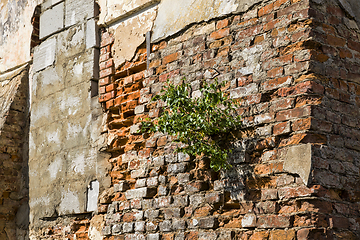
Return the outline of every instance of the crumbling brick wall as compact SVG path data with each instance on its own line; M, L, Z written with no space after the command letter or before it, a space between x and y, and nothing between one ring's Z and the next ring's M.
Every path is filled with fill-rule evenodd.
M259 2L243 13L233 14L190 25L178 33L151 44L151 54L147 56L146 42L139 46L132 59L115 68L113 57L114 37L105 28L102 34L100 62L99 99L106 114L101 131L107 135L107 148L102 150L110 153L112 187L100 194L97 213L91 217L87 214L69 222L57 219L57 224L42 231L42 239L59 239L64 237L82 239L208 239L360 239L359 224L359 141L358 117L360 101L359 70L360 43L358 23L347 7L334 0L329 1L313 0L274 0ZM234 167L227 171L215 172L210 169L208 160L175 153L176 146L168 135L160 134L143 134L139 132L141 119L149 118L154 120L163 112L164 103L150 100L162 89L168 79L175 83L180 83L184 76L192 87L192 96L196 96L203 82L212 82L216 78L221 82L226 81L224 90L234 99L240 100L241 105L237 111L243 116L243 129L236 134L240 138L229 161ZM146 60L151 62L146 70Z
M111 152L113 195L105 194L100 199L99 212L105 219L103 234L110 239L196 239L359 239L358 183L359 157L358 121L359 105L359 28L353 18L335 1L313 3L308 0L279 0L260 3L245 13L193 25L176 35L152 45L149 70L131 71L131 63L124 64L121 69L114 69L111 58L112 37L106 32L102 36L100 83L100 101L109 115L105 131L109 132L110 143L107 151ZM175 153L171 137L157 133L152 135L138 133L140 119L148 118L157 119L164 106L162 102L152 102L151 98L161 90L168 79L178 84L184 76L191 84L194 97L204 81L212 82L214 78L227 83L226 90L232 98L241 100L241 106L237 112L243 116L244 129L237 135L242 137L238 150L231 159L232 169L218 173L211 170L206 160ZM304 151L309 151L303 167L309 167L308 176L286 164L294 158L290 151L300 154ZM141 47L137 56L142 56Z
M27 155L28 131L28 67L26 66L3 75L0 79L0 136L0 231L0 239L25 239L28 234L28 216L29 212L28 199L28 174Z

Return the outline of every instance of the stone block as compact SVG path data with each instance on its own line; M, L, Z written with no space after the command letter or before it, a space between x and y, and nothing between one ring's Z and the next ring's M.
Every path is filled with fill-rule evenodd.
M128 233L133 232L134 228L134 223L130 222L131 223L125 222L123 224L123 231L124 233Z
M68 29L59 33L58 37L57 48L57 60L59 63L62 61L67 64L67 59L64 59L84 52L86 47L85 40L85 27L84 23L79 25L75 26ZM74 62L78 58L71 58ZM86 55L83 54L80 58L84 58Z
M155 195L156 194L156 190L145 187L142 188L134 189L129 190L125 192L125 196L127 199L142 198L151 197Z
M91 19L87 21L86 26L86 49L88 49L94 47L99 47L100 45L100 41L99 30L97 25L95 19Z
M67 0L65 6L65 26L67 27L71 26L80 22L83 22L95 16L95 2L92 0L86 0L82 1L74 0Z
M60 30L64 27L64 3L60 3L52 8L47 10L41 14L40 19L40 39L47 37Z
M41 7L41 11L43 12L53 6L60 2L63 2L63 0L49 0L45 1L44 3L42 3Z
M309 184L311 170L312 168L312 149L311 144L306 144L302 145L292 146L288 148L285 155L284 170L293 173L299 174L305 185Z
M90 182L90 184L87 191L87 202L86 211L89 212L95 211L97 208L97 204L99 193L99 183L96 179L95 181Z
M34 61L33 68L34 72L37 72L53 64L55 60L56 44L56 38L50 38L52 39L48 39L42 43L35 49L34 56Z
M172 230L172 224L171 220L164 220L163 222L159 223L159 227L161 232L168 232Z
M159 240L160 238L160 234L158 233L154 233L152 234L148 234L147 236L147 240Z
M61 78L60 73L59 75L56 68L48 68L44 70L35 74L34 73L32 84L32 99L39 99L47 96L63 89L64 89L64 82Z

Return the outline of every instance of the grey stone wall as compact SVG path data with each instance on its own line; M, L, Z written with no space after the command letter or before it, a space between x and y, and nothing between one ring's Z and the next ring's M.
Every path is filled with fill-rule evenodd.
M99 41L97 36L98 32L95 22L96 6L93 0L74 1L76 0L54 1L49 0L42 5L42 12L40 18L40 38L43 42L35 48L31 97L31 115L29 153L30 190L30 215L31 231L39 227L51 223L51 218L61 216L87 213L93 211L96 204L99 191L111 183L107 180L106 164L107 155L100 154L98 150L103 142L100 135L100 125L102 121L102 111L96 97L92 99L91 81L96 81L98 72ZM34 230L30 235L37 236Z

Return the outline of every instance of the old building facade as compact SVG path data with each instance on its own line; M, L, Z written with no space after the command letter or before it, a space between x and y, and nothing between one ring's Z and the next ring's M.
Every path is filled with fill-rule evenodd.
M127 1L95 0L8 0L0 3L0 239L142 239L147 240L214 239L360 239L360 116L360 3L355 0L200 0L131 0ZM144 134L139 131L142 119L159 117L166 106L163 102L151 100L166 84L167 79L178 85L184 78L192 87L191 97L197 97L204 82L226 82L222 90L241 103L236 113L242 116L243 128L234 134L238 137L229 160L233 168L216 172L210 168L208 159L177 153L173 138L162 133Z

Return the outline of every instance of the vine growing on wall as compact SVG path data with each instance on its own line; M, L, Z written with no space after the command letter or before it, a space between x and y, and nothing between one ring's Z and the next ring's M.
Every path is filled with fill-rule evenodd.
M175 142L179 142L184 144L176 150L185 153L191 156L201 156L210 158L210 167L216 171L223 169L227 169L232 166L227 162L228 156L231 151L229 147L229 138L232 132L241 126L241 116L237 115L235 110L238 105L235 101L229 98L228 94L221 91L221 87L225 87L225 83L219 84L216 79L213 83L204 85L200 90L201 93L199 97L191 97L191 86L183 80L180 85L176 86L168 81L166 86L161 90L160 94L155 96L152 101L161 100L166 103L166 107L159 118L154 121L147 119L142 122L142 132L159 132L168 134L175 137Z

